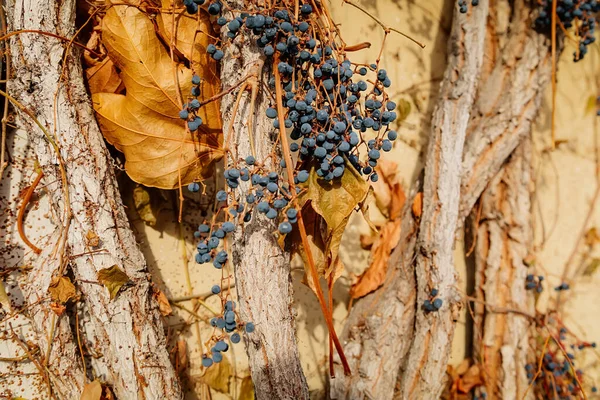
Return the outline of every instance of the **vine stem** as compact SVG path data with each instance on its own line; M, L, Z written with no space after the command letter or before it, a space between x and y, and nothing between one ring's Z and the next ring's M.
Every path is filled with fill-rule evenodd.
M551 148L554 149L556 148L556 134L555 130L556 126L556 97L557 93L556 82L556 73L557 51L556 38L557 32L556 28L557 24L557 7L558 1L553 1L552 8L551 46L552 66L551 80L552 90L552 100L551 123Z
M44 174L40 169L34 181L29 187L26 192L24 196L23 201L18 211L17 220L17 226L19 235L21 239L25 244L33 250L35 254L40 254L41 250L31 242L29 240L25 234L23 224L26 209L29 202L37 186L41 180Z
M335 331L333 324L332 310L328 308L320 287L318 273L315 265L303 220L301 210L297 215L297 223L303 246L305 250L310 270L310 274L314 286L314 290L326 321L329 332L342 363L345 375L350 375L351 371L340 342ZM275 76L276 99L280 138L286 167L288 181L293 198L294 206L299 209L298 199L295 195L295 188L292 164L292 160L289 148L287 136L285 129L285 121L282 100L282 95L281 78L277 66L279 62L279 56L276 54L273 64L273 69Z

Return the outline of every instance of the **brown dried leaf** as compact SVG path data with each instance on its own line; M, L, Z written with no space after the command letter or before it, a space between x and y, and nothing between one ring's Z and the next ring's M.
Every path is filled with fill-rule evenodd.
M2 308L7 312L12 312L12 310L11 303L5 288L4 281L0 281L0 305L2 305Z
M238 399L239 400L254 400L255 398L255 394L253 382L251 376L247 376L243 378L240 389L240 393Z
M459 379L457 383L457 390L465 394L469 393L473 388L482 384L483 382L479 365L475 364L468 369Z
M160 289L156 288L154 294L155 292L156 299L158 303L160 312L162 316L167 316L172 314L172 308L166 295Z
M94 232L90 230L89 230L86 235L86 240L88 245L92 247L98 247L100 243L100 240L97 234Z
M585 238L585 242L588 247L593 247L596 243L600 242L600 236L596 227L592 227L586 231Z
M62 304L57 302L51 302L49 306L52 311L58 316L60 316L66 311L66 307Z
M133 180L146 186L170 189L189 183L207 176L212 172L213 164L223 156L220 113L217 102L208 103L200 109L199 116L205 121L197 133L190 133L178 115L180 110L179 95L187 96L191 90L192 70L181 64L174 65L167 51L157 37L151 20L142 12L134 7L115 5L108 9L102 23L102 39L112 60L119 69L126 89L126 95L107 93L98 93L93 96L94 107L103 133L107 140L126 155L125 169ZM205 79L202 101L218 90L220 83L210 77L215 76L208 65L196 71Z
M129 278L117 265L113 265L113 266L109 268L101 269L98 273L98 279L109 291L111 301L116 297L118 293L122 286L129 282Z
M409 115L411 111L411 103L408 101L404 99L400 99L398 102L397 108L398 112L398 119L397 117L398 122L401 122L405 120Z
M107 57L103 61L85 70L89 89L91 94L102 93L100 92L111 93L117 93L123 90L122 81L111 59Z
M353 167L348 166L345 173L339 181L333 182L328 182L318 177L314 168L310 171L310 176L306 186L306 190L299 199L302 209L302 215L310 242L313 258L320 276L335 281L342 271L343 266L338 256L339 247L345 228L352 213L365 199L369 191L370 187ZM303 257L305 269L309 275L309 264L298 233L294 230L293 240L294 250ZM312 279L308 279L309 285L315 291Z
M98 380L94 380L94 381L86 384L81 395L80 400L101 400L102 396L102 384Z
M600 265L600 258L593 258L590 262L586 267L583 273L584 276L592 276L597 270Z
M187 352L187 348L186 341L180 338L177 342L175 347L171 351L171 361L177 372L180 375L187 370L189 361Z
M423 205L422 206L423 196L423 192L419 192L415 195L412 206L412 211L413 215L417 218L420 218L422 213L422 209Z
M371 261L369 267L362 275L358 277L358 281L351 287L350 294L351 298L359 298L375 290L383 284L386 275L388 262L392 251L397 245L400 239L401 227L401 220L389 221L380 231L379 236L373 245L371 252Z
M133 191L133 200L136 211L137 210L138 214L143 221L150 226L155 226L157 221L157 213L155 213L151 204L151 198L149 190L143 186L137 184Z
M48 291L52 300L59 303L63 304L67 303L71 299L77 298L77 293L75 287L69 278L65 276L60 277L54 277L51 282Z
M206 384L212 388L220 392L224 393L228 393L229 389L230 379L232 375L232 368L228 358L224 356L222 362L213 364L210 368L207 368L205 373L202 377L202 382Z

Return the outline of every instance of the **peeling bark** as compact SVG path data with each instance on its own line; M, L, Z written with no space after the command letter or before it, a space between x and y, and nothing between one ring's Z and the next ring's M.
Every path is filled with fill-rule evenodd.
M111 159L95 120L89 98L83 83L79 51L64 41L34 33L24 33L10 38L14 75L8 86L9 93L37 118L59 147L60 158L45 135L28 115L20 112L20 122L27 130L43 174L57 229L49 243L44 244L44 253L35 260L34 270L28 275L25 290L29 303L48 298L47 290L52 277L71 271L89 314L87 323L80 327L86 346L102 356L91 360L94 375L109 384L119 399L182 398L182 392L175 372L169 360L161 318L156 301L152 297L151 283L144 260L126 218L111 163ZM70 38L75 32L75 1L35 0L9 0L7 9L10 30L39 30ZM52 383L59 398L78 399L85 381L78 351L66 317L57 317L58 326L52 341L50 361ZM98 282L98 270L117 265L130 277L131 285L124 287L116 298L111 301L107 289ZM52 331L53 318L48 309L48 302L43 300L33 312L34 327L43 349ZM90 230L99 236L102 252L92 253L85 236ZM60 163L62 158L68 187L62 185Z
M525 289L528 268L525 261L533 246L533 234L531 208L531 141L527 138L515 151L507 163L489 185L480 198L481 215L475 209L470 219L476 236L476 245L474 255L476 269L475 273L476 301L474 308L474 358L483 371L485 391L488 399L523 399L529 385L525 369L527 363L535 360L532 343L532 321L527 315L533 316L535 311L533 291ZM529 391L527 399L534 399L533 391Z
M483 60L483 51L489 2L483 1L468 14L455 12L449 46L449 61L440 90L439 99L433 114L423 182L424 202L420 221L412 222L411 207L407 206L403 214L403 235L399 247L402 255L393 255L391 262L403 261L389 269L382 292L374 295L373 303L368 299L363 300L353 309L344 333L346 354L350 360L354 375L348 379L340 377L332 381L331 398L358 398L391 399L395 393L389 389L397 383L399 366L408 355L408 362L400 381L399 398L438 398L443 388L445 371L453 333L454 321L460 300L454 289L455 277L452 254L459 204L462 154L471 108L475 99L479 73ZM433 288L438 289L445 304L437 313L426 313L420 307ZM415 294L414 282L418 289Z
M438 273L430 282L422 268L431 260L416 250L417 237L427 240L434 237L420 236L418 223L411 211L410 199L403 213L402 237L390 260L385 283L380 289L357 302L350 312L342 337L344 348L354 374L348 378L343 377L338 364L336 378L331 380L331 397L343 399L435 398L441 389L447 362L447 350L451 343L450 333L453 328L452 313L448 308L448 299L457 300L446 288L455 279L452 264L446 262L443 277ZM469 119L463 152L460 182L460 199L455 229L459 228L486 186L525 136L530 133L532 123L539 109L542 93L550 79L551 61L549 54L549 40L542 34L535 32L532 26L531 7L521 0L505 6L512 7L512 12L507 19L504 34L507 39L499 43L496 39L499 35L493 18L487 21L486 50L487 63L482 67L477 96L472 108L465 111ZM440 325L438 316L421 315L421 329L415 331L415 314L432 288L437 288L444 297L444 323ZM446 338L442 332L433 344L426 333L431 327L428 323L435 318L437 326L433 330L446 332ZM455 232L442 223L440 232L445 231L444 248L454 241ZM460 159L454 158L454 165L439 163L441 170L460 167ZM421 274L420 294L417 299L415 273ZM430 220L431 210L422 212L424 223L440 223ZM413 185L411 192L413 197L424 183L421 179ZM426 164L434 165L429 157L440 157L429 148ZM423 359L430 364L431 370L423 369ZM408 350L414 348L411 361L407 361ZM465 51L482 51L470 46ZM395 383L395 395L388 392ZM445 280L444 287L439 284L440 277ZM432 198L426 194L423 198L431 202ZM415 259L421 262L415 271ZM441 193L429 190L438 198ZM459 197L457 189L454 196Z
M293 291L290 271L289 254L281 249L275 237L276 224L258 212L253 212L252 220L236 230L231 242L241 320L255 323L255 332L245 335L249 365L257 399L309 399L308 386L301 366L296 338L295 313L293 307ZM225 48L225 56L222 62L221 81L224 89L232 86L245 77L256 90L256 101L251 105L252 91L243 92L237 113L232 115L238 91L224 97L221 102L221 108L224 130L231 138L224 138L231 143L232 157L243 158L251 154L250 135L252 135L257 160L265 160L273 150L278 134L264 112L269 105L269 97L264 88L268 81L265 75L271 65L264 65L260 50L241 36ZM236 194L244 197L250 186L242 181ZM230 4L231 9L240 9L234 4ZM266 167L280 168L267 163Z

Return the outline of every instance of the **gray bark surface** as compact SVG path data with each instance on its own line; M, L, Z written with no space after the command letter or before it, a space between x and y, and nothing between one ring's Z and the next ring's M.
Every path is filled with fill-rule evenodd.
M281 249L276 239L277 225L258 212L254 212L251 221L238 228L231 243L241 319L255 323L255 332L245 335L246 350L249 358L249 365L257 399L309 399L308 388L300 361L296 336L295 312L293 306L293 291L290 270L290 255ZM270 102L269 95L265 92L267 73L271 66L264 63L259 49L241 34L235 41L224 48L225 56L221 64L221 83L225 90L246 76L257 87L257 97L252 110L250 90L243 94L236 115L233 111L238 91L224 97L221 102L221 109L224 131L231 132L232 154L239 160L252 154L249 137L252 133L257 161L265 160L274 149L278 133L264 113ZM235 194L244 199L249 186L243 182ZM268 161L266 167L276 169L272 164ZM232 2L231 7L236 8Z
M476 269L475 274L476 302L474 306L474 356L484 375L484 385L488 398L509 399L534 399L533 389L524 397L529 385L525 367L528 362L535 362L533 327L533 320L526 315L535 316L534 290L525 290L526 276L534 271L525 262L533 247L533 233L531 207L531 140L526 139L517 148L507 163L492 181L482 195L480 200L481 214L475 209L470 218L476 234L476 245L474 255Z
M80 327L84 343L101 357L91 359L94 375L106 382L120 399L182 399L181 387L169 359L162 322L157 303L152 296L151 283L144 260L126 218L107 149L94 117L88 94L84 86L79 51L67 42L35 33L24 33L10 38L13 77L8 84L9 93L36 117L59 147L59 158L47 137L27 114L19 113L20 122L27 131L44 176L44 182L53 213L56 230L49 243L43 243L44 252L35 261L34 270L28 275L25 290L29 302L48 298L48 287L52 278L72 271L75 284L88 311L87 322ZM66 313L57 318L57 331L51 336L54 317L48 309L48 301L43 301L33 311L34 328L38 335L40 348L45 348L48 337L53 344L49 362L52 383L59 398L78 399L86 379L83 374L80 357ZM25 29L39 30L70 38L75 33L75 0L9 0L7 8L10 31ZM98 271L116 265L128 275L130 282L112 301L106 288L98 282ZM91 231L99 237L102 252L92 253L85 236ZM67 187L62 184L60 162L64 165Z

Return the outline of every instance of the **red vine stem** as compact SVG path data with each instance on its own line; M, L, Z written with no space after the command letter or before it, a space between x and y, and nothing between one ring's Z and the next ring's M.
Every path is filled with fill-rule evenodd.
M23 201L19 209L17 219L17 224L18 232L20 237L26 245L32 249L36 254L40 254L41 250L31 242L29 240L26 236L24 231L23 222L26 208L38 184L41 180L43 176L41 169L36 178L32 184L28 188L24 196Z
M332 310L329 310L321 290L319 280L318 273L315 265L303 220L301 210L298 211L297 218L297 223L303 246L305 249L310 271L310 275L314 286L314 290L325 318L329 333L333 341L343 366L345 375L350 375L351 371L340 342L337 336L333 325ZM292 165L292 159L290 154L287 136L285 129L285 121L282 100L282 95L281 78L277 66L280 58L276 55L273 62L273 70L275 77L276 99L281 145L283 151L289 185L291 194L295 194L295 187ZM296 195L293 198L295 209L300 209Z

